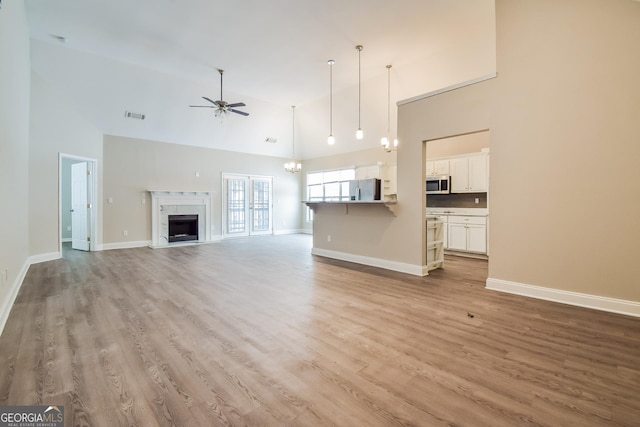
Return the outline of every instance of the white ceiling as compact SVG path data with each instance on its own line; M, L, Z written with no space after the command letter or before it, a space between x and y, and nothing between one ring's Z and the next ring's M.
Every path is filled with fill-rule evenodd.
M337 138L342 119L356 120L345 128L357 127L357 89L358 54L354 46L362 43L363 118L374 135L386 131L386 64L393 64L393 102L495 71L494 0L306 0L245 0L239 1L191 0L25 0L32 39L32 69L104 133L286 157L290 155L292 134L291 105L296 105L296 140L298 157L310 157L354 150L354 145L328 148L320 143L328 133L329 59L334 59L334 118ZM231 102L245 101L250 117L232 116L221 123L209 109L189 109L190 104L204 105L201 96L219 99L219 77L215 68L224 68L224 100ZM144 123L123 118L125 110L147 114ZM278 137L278 144L264 144L265 137ZM370 146L380 139L378 135L363 144ZM66 37L66 43L60 43L52 35Z

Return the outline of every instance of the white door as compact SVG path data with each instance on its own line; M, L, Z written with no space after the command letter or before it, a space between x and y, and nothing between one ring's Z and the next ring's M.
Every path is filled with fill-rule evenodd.
M251 222L250 235L272 234L272 199L271 201L272 191L271 178L258 178L252 177L250 179L252 191L250 205L250 218Z
M244 176L240 175L223 175L224 193L224 237L239 237L253 235L272 234L272 178Z
M79 162L71 165L71 214L72 236L72 248L79 250L88 251L90 247L89 239L90 221L91 217L89 213L90 187L88 184L88 179L90 171L88 162Z

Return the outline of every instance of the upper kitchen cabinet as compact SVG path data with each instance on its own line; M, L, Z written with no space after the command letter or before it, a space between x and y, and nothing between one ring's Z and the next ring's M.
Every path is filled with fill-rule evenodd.
M450 175L450 165L449 160L437 160L433 161L426 161L426 176L433 176Z
M376 178L381 179L381 165L369 165L367 166L360 166L355 169L355 179L367 179Z
M451 193L475 193L488 191L488 164L489 166L488 154L483 152L478 154L453 158L449 160L451 180Z

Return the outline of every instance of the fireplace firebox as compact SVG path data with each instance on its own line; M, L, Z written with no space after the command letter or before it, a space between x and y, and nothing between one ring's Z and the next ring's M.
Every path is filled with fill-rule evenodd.
M190 241L198 240L198 215L168 215L168 239L169 243L173 242Z

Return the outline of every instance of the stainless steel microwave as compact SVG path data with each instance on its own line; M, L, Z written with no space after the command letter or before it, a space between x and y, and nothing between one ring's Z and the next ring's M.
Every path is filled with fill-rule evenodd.
M450 194L450 175L443 175L441 176L427 176L426 181L426 194Z

